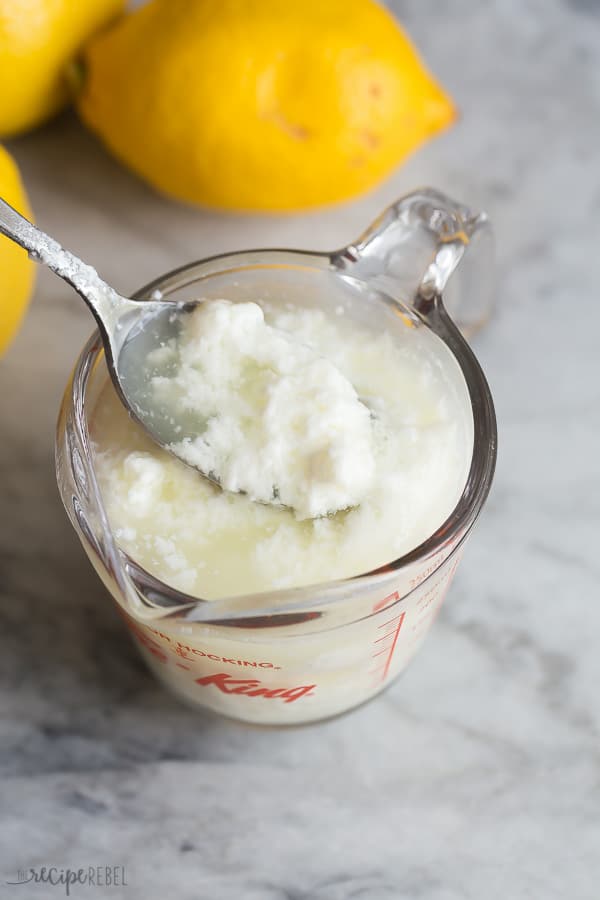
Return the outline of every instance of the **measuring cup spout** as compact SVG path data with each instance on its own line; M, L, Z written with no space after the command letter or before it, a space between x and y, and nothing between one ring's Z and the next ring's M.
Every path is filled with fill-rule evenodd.
M468 336L478 329L490 316L493 301L492 278L493 241L488 216L482 212L477 213L434 189L423 189L404 196L385 210L355 242L332 255L335 265L364 280L373 281L385 291L411 305L419 312L425 311L428 302L443 295L444 306L464 334ZM460 262L460 272L454 276Z

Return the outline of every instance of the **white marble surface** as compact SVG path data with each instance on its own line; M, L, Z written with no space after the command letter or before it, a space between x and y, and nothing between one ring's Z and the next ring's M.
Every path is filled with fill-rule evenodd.
M74 896L213 898L217 900L464 900L598 900L600 889L599 521L600 417L597 278L600 207L600 15L594 0L506 2L407 0L394 4L463 111L459 126L413 158L392 180L362 202L306 217L268 219L217 217L163 201L121 168L69 116L12 145L24 173L38 220L126 292L168 268L216 251L268 244L329 247L352 238L385 203L418 184L430 183L489 211L497 229L499 302L495 318L474 343L498 402L500 457L495 487L439 620L425 648L404 677L375 702L333 722L285 731L253 729L191 712L171 700L145 671L65 518L54 483L52 441L57 406L69 369L92 323L81 302L42 272L27 325L0 367L1 475L0 606L0 897L60 897L61 889L5 885L27 866L126 865L128 886L120 890L79 889Z

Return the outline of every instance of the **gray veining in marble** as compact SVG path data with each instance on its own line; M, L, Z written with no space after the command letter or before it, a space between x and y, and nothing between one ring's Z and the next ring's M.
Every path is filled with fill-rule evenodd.
M416 155L384 186L356 204L300 217L262 219L208 214L162 200L115 163L70 115L10 145L24 172L37 220L126 293L168 268L211 253L255 245L336 246L353 238L387 202L419 184L432 184L490 213L498 233L497 315L474 343L497 399L501 453L495 487L431 638L406 675L379 699L347 716L319 725L281 731L254 729L191 712L158 688L138 658L64 516L54 483L52 442L57 406L73 360L92 326L88 312L54 277L40 271L35 301L23 332L0 366L0 476L3 501L0 523L0 897L61 897L61 888L6 885L29 866L125 865L128 887L74 890L78 896L239 900L596 900L600 895L600 628L598 539L600 514L600 309L596 279L600 238L600 5L592 2L400 0L393 5L463 112L459 125Z

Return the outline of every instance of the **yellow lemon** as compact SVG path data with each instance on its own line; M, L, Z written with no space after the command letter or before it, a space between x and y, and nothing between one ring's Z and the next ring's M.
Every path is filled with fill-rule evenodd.
M455 111L449 98L425 70L409 40L389 12L372 0L218 0L153 0L93 40L86 49L87 76L78 102L82 117L116 155L158 189L179 199L214 207L245 210L294 210L338 201L367 190L389 173L402 158L453 120Z
M31 294L34 278L34 265L29 259L26 252L4 236L0 235L0 354L3 352L18 328ZM18 170L13 160L4 148L0 145L0 196L29 219L31 215L29 205L20 178Z
M51 116L67 101L69 94L65 68L87 39L99 28L111 21L124 5L124 0L0 0L0 137L10 136L32 128Z

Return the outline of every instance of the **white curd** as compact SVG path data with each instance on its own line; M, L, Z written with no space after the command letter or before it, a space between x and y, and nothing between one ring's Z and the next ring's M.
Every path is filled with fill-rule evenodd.
M265 310L266 326L260 308L253 304L210 303L180 344L174 376L156 382L155 389L192 406L210 423L201 440L188 445L190 460L220 474L224 486L267 500L277 488L280 500L297 511L255 503L250 496L219 490L194 470L154 444L127 415L108 381L97 403L91 423L97 477L110 523L120 545L143 567L164 581L192 595L209 599L323 582L364 573L400 557L431 535L451 513L463 490L472 457L473 424L467 390L451 355L427 329L408 326L399 334L376 333L346 318L311 309ZM334 515L322 514L344 507Z
M359 399L349 379L315 349L286 332L268 325L259 304L212 300L199 305L186 319L182 337L158 350L171 372L151 379L155 399L172 410L174 418L185 420L191 412L201 424L201 433L173 443L171 447L177 455L206 474L210 473L226 490L246 493L249 499L267 503L275 501L292 509L298 519L313 518L358 505L366 497L374 478L373 432L370 411Z

